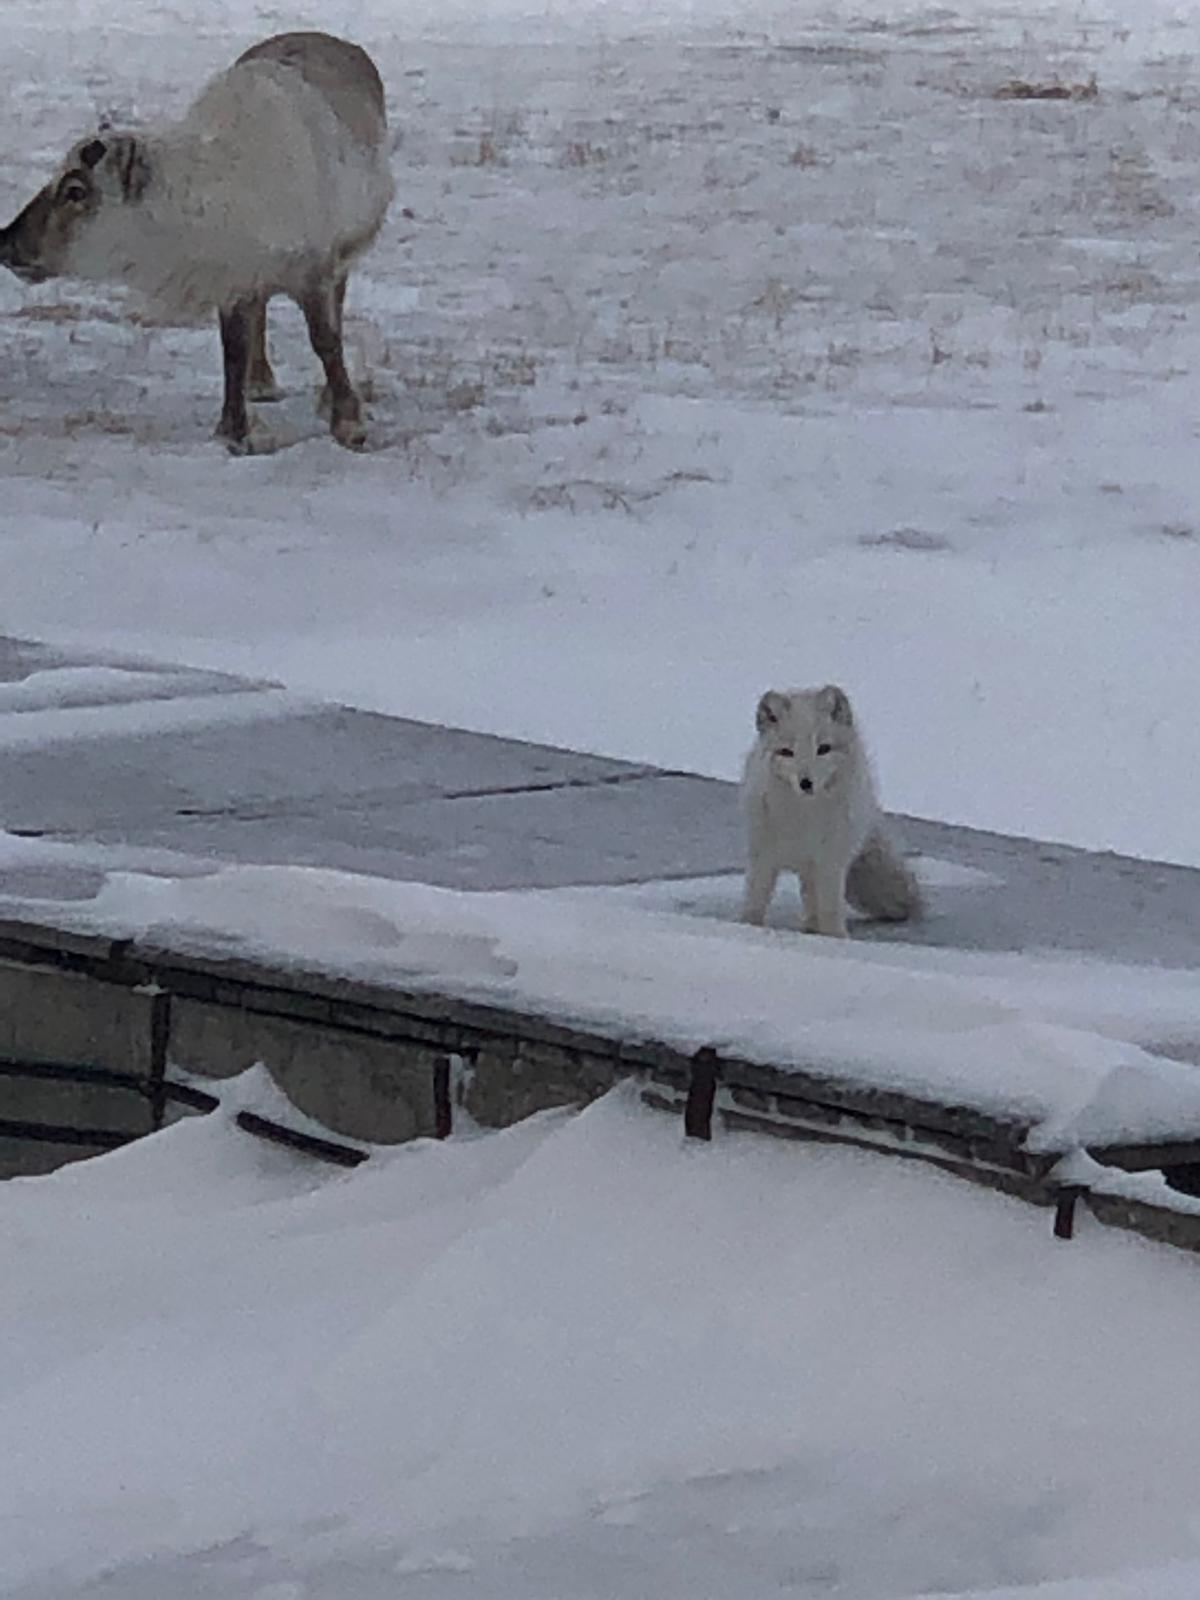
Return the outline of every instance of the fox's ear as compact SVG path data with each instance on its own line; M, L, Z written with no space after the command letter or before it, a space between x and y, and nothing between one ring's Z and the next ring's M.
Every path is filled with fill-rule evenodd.
M853 717L849 699L844 690L835 685L827 685L820 691L819 702L821 711L836 724L848 727L853 725Z
M768 691L761 696L756 712L756 726L759 733L777 724L790 704L787 696L777 691Z

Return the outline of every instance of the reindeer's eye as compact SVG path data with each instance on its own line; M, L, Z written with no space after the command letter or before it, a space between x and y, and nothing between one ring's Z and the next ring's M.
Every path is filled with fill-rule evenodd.
M828 743L821 743L817 745L816 754L819 756L823 756L831 752L832 746Z
M81 204L87 202L90 196L89 186L79 178L65 180L59 192L61 200L73 204Z
M794 758L794 750L789 747L784 747L776 750L775 753L778 756L786 759L790 759Z

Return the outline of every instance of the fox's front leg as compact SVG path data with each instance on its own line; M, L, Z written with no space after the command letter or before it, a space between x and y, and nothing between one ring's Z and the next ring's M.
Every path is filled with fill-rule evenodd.
M746 924L762 926L778 880L779 870L772 859L764 855L752 853L746 874L740 920Z
M848 938L844 892L844 870L830 870L825 864L801 875L805 914L803 927L805 933L838 938Z

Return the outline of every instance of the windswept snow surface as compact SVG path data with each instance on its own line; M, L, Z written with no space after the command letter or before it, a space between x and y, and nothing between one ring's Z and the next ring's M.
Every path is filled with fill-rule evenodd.
M1193 1380L1200 1283L1190 1260L1098 1229L1056 1244L1045 1213L843 1149L794 1150L740 1135L685 1149L674 1124L618 1093L579 1116L553 1114L496 1135L382 1151L349 1176L254 1142L228 1119L269 1092L255 1074L225 1089L226 1109L57 1176L6 1185L1 1216L0 1587L16 1600L394 1600L645 1600L886 1598L1082 1577L1061 1600L1178 1600L1180 1567L1106 1589L1102 1574L1187 1561L1197 1582L1196 1484L1200 1475L1200 1395Z
M127 321L117 296L0 283L5 359L0 375L0 628L257 674L352 703L728 775L735 771L758 693L769 684L842 679L858 698L896 809L1179 860L1200 861L1200 812L1193 802L1200 722L1197 265L1199 128L1193 9L1170 1L998 4L836 0L819 8L764 0L446 0L172 4L167 0L6 0L0 78L0 206L15 213L82 125L102 111L148 118L180 109L202 79L263 31L311 23L360 37L380 59L397 134L398 202L383 239L351 283L354 360L371 372L373 453L357 460L335 449L312 414L313 363L293 311L278 309L285 405L261 408L280 453L234 462L209 440L220 369L214 333ZM1011 81L1088 89L1096 96L1054 101L996 97Z

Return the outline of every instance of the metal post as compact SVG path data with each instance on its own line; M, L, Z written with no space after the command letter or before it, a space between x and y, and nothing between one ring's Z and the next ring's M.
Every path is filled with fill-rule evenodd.
M1059 1189L1057 1195L1054 1228L1054 1237L1061 1239L1068 1240L1073 1239L1076 1204L1085 1191L1082 1186L1070 1185Z
M164 989L155 989L152 994L151 1008L150 1067L150 1100L152 1127L154 1131L160 1130L164 1125L166 1100L165 1083L171 1024L171 994Z
M715 1092L719 1069L716 1052L708 1047L697 1051L692 1061L691 1077L684 1112L684 1129L686 1137L707 1141L712 1139L712 1120Z
M452 1132L453 1118L451 1091L451 1060L448 1055L439 1057L435 1062L433 1068L433 1091L435 1130L435 1137L440 1140L448 1138Z

